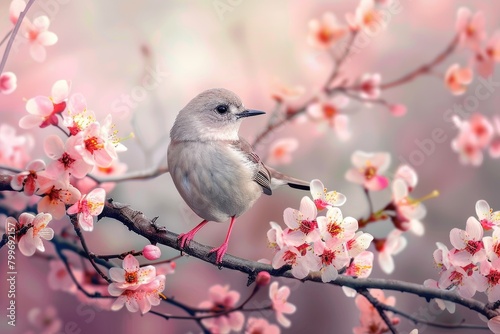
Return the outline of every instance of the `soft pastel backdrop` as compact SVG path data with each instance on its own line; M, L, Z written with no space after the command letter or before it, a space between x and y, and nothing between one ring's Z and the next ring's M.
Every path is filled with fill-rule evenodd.
M114 114L117 128L124 137L131 131L137 131L143 146L132 140L125 141L128 151L119 156L131 171L151 168L165 152L168 144L166 137L176 114L192 97L207 88L224 87L235 91L249 108L272 111L274 103L270 96L275 78L290 84L306 86L307 94L313 94L329 73L331 66L306 44L308 21L330 10L343 21L344 13L354 11L357 1L291 1L241 0L221 17L213 6L216 1L103 1L39 0L33 6L27 17L45 13L52 21L51 28L59 37L58 44L47 49L47 59L42 65L31 60L25 45L12 50L6 68L18 75L18 88L12 95L0 96L0 121L14 126L25 113L25 100L36 95L49 95L51 84L60 79L71 80L73 91L86 95L89 107L102 117L110 112ZM407 85L384 92L386 99L408 105L408 114L401 118L394 118L383 108L351 103L348 109L353 136L349 142L340 142L332 130L317 135L317 124L290 124L277 131L256 149L263 155L273 139L295 135L301 144L291 165L278 167L283 171L303 179L319 178L330 188L343 192L348 199L342 210L346 216L362 217L368 210L361 188L345 181L343 174L350 166L350 155L354 150L387 151L392 154L391 172L418 147L414 141L428 139L435 128L444 129L447 139L415 167L420 179L415 196L439 189L441 196L427 202L426 233L422 238L407 234L409 245L395 260L396 269L392 277L418 283L438 276L431 257L437 241L449 244L449 230L453 227L464 228L467 217L475 215L474 204L479 199L485 199L497 210L500 206L498 179L500 162L487 158L481 167L461 166L449 143L457 133L452 124L443 120L444 111L464 101L479 83L474 81L469 92L460 97L453 97L442 83L443 65L436 75L420 77ZM391 17L387 31L374 36L344 70L354 78L366 72L380 72L384 82L394 79L431 59L445 47L453 37L456 9L463 5L485 11L489 33L500 25L500 5L497 1L401 0L402 12ZM47 284L48 263L41 258L24 258L19 252L17 260L17 327L7 326L5 318L6 280L0 282L1 333L24 333L32 328L25 315L32 308L54 304L63 323L76 322L82 333L114 332L119 333L198 333L198 329L193 321L166 321L150 314L143 317L126 311L82 313L77 299L68 293L51 291ZM337 287L282 280L292 288L291 300L299 309L291 318L293 326L282 333L349 333L358 322L359 314L353 302ZM177 233L191 229L198 221L177 194L169 175L165 174L153 180L120 184L110 196L119 202L126 203L150 217L159 216L158 223ZM282 213L287 206L297 208L304 193L283 187L271 197L260 201L238 221L229 246L229 253L249 259L272 258L272 252L267 246L266 232L271 220L283 224ZM217 268L193 258L178 260L176 274L167 276L165 294L195 306L207 297L207 289L214 284L229 284L245 296L250 292L243 274ZM98 223L97 228L86 236L93 252L107 254L142 248L147 241L131 233L118 222L106 220ZM148 73L145 68L158 69L163 73L158 86L153 89L126 115L118 113L120 95L131 93ZM211 224L198 234L196 241L215 246L222 242L228 224ZM398 307L412 314L428 308L423 299L394 292ZM489 99L480 102L478 110L488 116L499 115L500 94L495 91ZM265 116L246 120L241 133L251 140L267 122ZM477 322L477 316L459 307L454 315L444 313L437 316L438 321L458 321L464 317L469 321ZM29 132L38 139L32 158L43 157L41 142L48 133L58 133L54 128ZM9 0L0 3L0 35L12 28L8 18ZM382 224L369 232L382 237L391 226ZM388 191L375 196L375 207L389 198ZM144 148L150 149L160 140L151 159L144 158ZM467 65L468 59L463 51L452 59ZM372 277L390 278L375 265ZM402 319L401 330L408 332L416 326ZM164 259L179 253L162 247ZM426 333L439 333L443 330L419 327ZM264 293L255 298L257 304L267 299ZM3 258L0 262L0 272L7 272ZM65 221L53 224L59 228L69 223ZM135 128L130 126L133 113ZM497 70L493 80L500 80ZM168 312L182 312L167 307ZM266 313L273 322L274 315ZM6 257L5 248L0 255Z

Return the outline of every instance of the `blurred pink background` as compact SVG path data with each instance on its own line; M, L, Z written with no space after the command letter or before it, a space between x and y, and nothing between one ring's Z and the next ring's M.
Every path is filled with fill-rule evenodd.
M169 131L177 112L195 95L207 88L224 87L239 93L247 107L271 112L274 105L271 94L273 80L306 87L306 96L313 95L331 71L329 62L319 63L313 60L320 54L306 44L307 22L330 10L343 22L344 13L354 11L358 1L288 1L242 0L220 17L214 6L215 1L99 1L39 0L33 6L27 17L45 14L51 18L51 29L60 37L57 45L47 48L47 60L40 65L30 58L26 44L11 52L6 68L18 75L18 88L12 95L1 95L0 115L2 123L13 125L25 114L25 100L37 95L48 95L55 80L64 79L72 81L71 91L84 93L90 108L101 118L111 112L121 136L126 137L130 131L136 132L139 140L125 140L128 151L119 155L130 171L152 168L167 150ZM344 173L350 166L350 156L354 150L391 152L393 158L389 175L418 148L416 142L429 138L434 129L442 128L448 138L415 167L420 181L414 193L417 198L437 189L442 195L425 203L428 211L425 236L419 237L406 233L410 245L395 258L396 268L392 278L420 283L429 278L438 278L432 256L437 240L449 245L449 232L452 227L464 228L467 217L475 215L474 206L477 200L485 198L495 210L500 207L498 184L499 162L487 157L479 168L461 165L449 144L458 131L442 118L446 110L463 102L479 83L475 79L467 93L459 97L452 96L443 84L442 75L454 60L467 65L468 52L459 52L438 69L439 76L423 76L408 84L383 93L386 99L408 105L408 115L394 118L383 108L376 106L370 108L353 101L348 108L353 136L349 142L340 142L332 130L316 136L317 124L289 124L277 131L256 149L262 156L273 139L295 136L301 141L291 165L277 167L282 171L303 179L320 178L327 187L344 193L348 200L341 209L344 214L358 218L366 214L368 208L361 188L344 180ZM456 10L463 5L485 11L489 34L500 26L500 4L495 1L401 1L402 12L391 17L387 31L376 35L344 69L349 76L356 78L364 73L379 72L387 83L436 56L453 39ZM98 311L82 314L79 301L72 294L51 291L47 284L48 263L41 258L23 258L19 253L17 284L17 325L14 329L5 323L6 281L0 283L1 333L24 333L32 329L25 314L34 307L54 305L64 324L75 322L82 333L110 331L120 333L198 333L199 329L193 321L166 321L150 314L143 317L123 310L118 312ZM339 287L279 280L293 289L290 301L299 308L291 318L293 326L282 333L350 333L358 323L359 314L352 299L345 297ZM120 183L110 196L118 202L130 204L150 217L159 216L158 223L177 233L189 231L200 220L190 212L176 191L169 175L163 175L150 181ZM284 226L281 213L287 207L298 208L301 197L308 194L284 187L262 200L238 220L229 247L230 254L250 259L272 258L273 253L267 246L266 233L272 220ZM194 306L207 298L207 289L214 284L229 284L245 298L251 291L246 285L247 277L241 273L215 267L193 258L178 260L176 274L167 276L165 294ZM148 241L129 232L119 221L103 220L86 236L92 251L98 254L119 253L143 247ZM155 69L162 73L158 85L136 100L133 109L119 102L121 94L130 94L148 72L144 68ZM216 246L222 243L228 224L212 224L197 234L196 241ZM390 291L397 299L397 307L417 316L428 307L423 299ZM241 133L251 141L266 123L266 116L245 121ZM455 314L440 313L435 320L478 322L476 315L458 307ZM490 98L479 103L478 111L490 117L498 113L500 94L494 92ZM3 36L12 27L7 17L9 0L0 3L0 31ZM38 140L32 158L42 158L41 140L56 129L31 131ZM376 236L384 236L390 228L389 223L367 229ZM390 192L383 192L373 197L376 209L390 198ZM417 326L403 319L399 327L404 334ZM179 252L162 247L163 258L175 257ZM375 265L371 277L390 278ZM419 327L422 333L443 333L440 329ZM181 310L162 306L154 309L181 314ZM152 57L147 62L140 50L145 45ZM267 289L254 300L259 303L267 299ZM47 244L47 254L53 254L53 245ZM3 259L0 263L1 272L7 272ZM274 323L274 314L264 313ZM57 222L56 227L66 226L67 222ZM497 70L493 80L500 80ZM146 157L145 150L155 151Z

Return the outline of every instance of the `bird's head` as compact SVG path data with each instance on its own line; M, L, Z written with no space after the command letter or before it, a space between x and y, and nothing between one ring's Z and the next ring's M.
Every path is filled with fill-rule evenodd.
M173 126L170 134L172 140L237 140L239 127L243 118L263 114L265 112L246 109L243 105L240 98L234 93L226 89L221 88L205 90L191 100L179 113Z

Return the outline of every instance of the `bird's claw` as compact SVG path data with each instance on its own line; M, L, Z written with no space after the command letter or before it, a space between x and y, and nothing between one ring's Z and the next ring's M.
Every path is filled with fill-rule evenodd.
M222 262L222 260L227 250L228 246L228 244L227 243L223 243L221 246L214 248L208 252L210 254L215 252L216 254L216 264L221 264Z
M193 239L194 235L190 235L190 233L181 233L183 234L179 234L179 235L177 238L178 243L180 243L180 249L183 250L190 242Z

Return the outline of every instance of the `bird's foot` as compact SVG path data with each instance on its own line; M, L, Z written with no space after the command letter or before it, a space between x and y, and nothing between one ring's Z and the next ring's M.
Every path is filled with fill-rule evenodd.
M179 234L177 238L179 244L180 241L180 249L183 250L185 246L187 246L194 237L197 232L209 221L205 220L204 220L194 228L188 232L186 233Z
M226 252L228 247L228 243L226 242L224 242L221 246L214 248L208 252L210 254L215 252L216 254L216 264L221 264L222 262L223 256L224 256Z
M190 233L193 231L189 231L191 232L179 234L178 238L177 236L178 243L180 243L180 248L181 250L185 248L185 246L187 246L194 237L195 233Z

